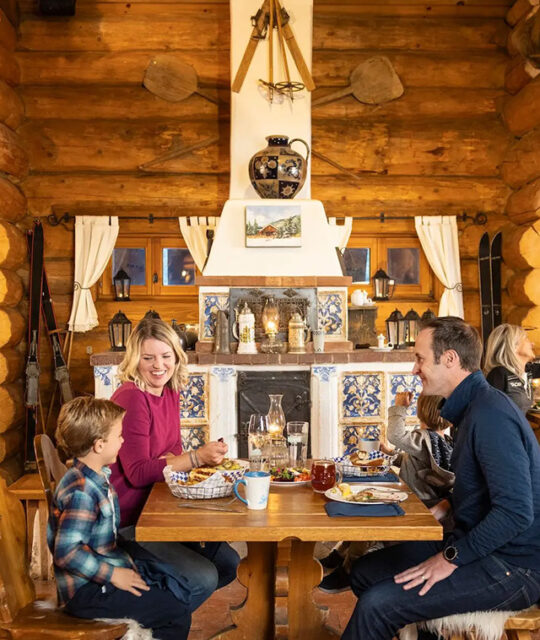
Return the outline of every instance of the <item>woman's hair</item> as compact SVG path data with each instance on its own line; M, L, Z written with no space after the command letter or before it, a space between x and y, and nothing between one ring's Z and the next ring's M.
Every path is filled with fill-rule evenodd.
M452 426L450 422L441 417L440 413L439 406L443 398L437 395L419 395L417 403L417 416L420 421L426 425L429 430L439 430L448 428Z
M486 376L494 367L500 366L504 367L516 375L521 376L523 373L523 365L517 354L517 349L520 341L527 336L525 330L519 326L505 323L496 327L490 334L486 345L485 358L483 370Z
M175 354L175 365L172 377L166 384L175 391L179 391L187 382L187 357L181 346L179 338L173 328L160 319L150 318L141 320L130 335L126 345L126 354L118 369L118 379L122 382L131 381L135 383L137 387L145 392L147 386L138 371L141 355L143 342L148 339L155 339L169 345Z
M108 400L95 398L91 396L81 396L73 399L62 406L59 415L55 437L59 446L65 451L68 456L78 457L86 455L91 449L95 442L100 439L106 440L114 422L125 415L125 409Z

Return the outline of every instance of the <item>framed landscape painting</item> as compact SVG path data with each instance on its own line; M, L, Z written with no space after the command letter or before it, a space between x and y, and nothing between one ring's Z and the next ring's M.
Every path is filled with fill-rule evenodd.
M301 207L297 205L280 206L272 205L247 205L246 210L245 230L246 234L246 247L301 247Z

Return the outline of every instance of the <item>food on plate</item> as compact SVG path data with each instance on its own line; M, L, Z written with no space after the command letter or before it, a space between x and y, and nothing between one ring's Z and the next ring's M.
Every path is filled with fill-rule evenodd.
M347 497L351 495L352 493L351 486L347 483L341 483L337 485L343 497Z
M271 482L300 482L309 481L311 477L309 469L302 467L274 467L270 468Z
M371 467L382 466L386 463L384 457L381 453L380 457L373 458L369 459L369 454L363 451L356 451L351 453L349 457L352 464L356 466L362 466Z
M403 499L403 493L398 491L386 490L372 488L374 489L364 489L346 496L346 501L351 502L361 503L364 502L397 502Z
M238 470L242 468L242 465L236 460L232 460L225 457L221 463L214 468L221 471L227 471Z

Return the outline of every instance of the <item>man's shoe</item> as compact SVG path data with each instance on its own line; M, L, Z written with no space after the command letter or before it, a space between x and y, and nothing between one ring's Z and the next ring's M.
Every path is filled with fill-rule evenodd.
M320 564L322 565L324 569L334 569L342 565L343 561L343 557L334 549L330 554L323 558L319 560Z
M341 565L331 573L324 577L318 588L325 593L334 594L342 592L350 589L350 576Z

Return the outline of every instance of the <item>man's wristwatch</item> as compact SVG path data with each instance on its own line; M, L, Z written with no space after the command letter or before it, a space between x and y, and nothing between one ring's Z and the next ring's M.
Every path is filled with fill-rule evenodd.
M443 557L449 562L453 562L458 556L458 550L455 546L451 545L448 546L443 549L442 553Z

